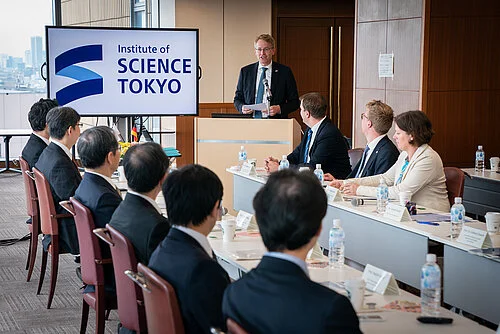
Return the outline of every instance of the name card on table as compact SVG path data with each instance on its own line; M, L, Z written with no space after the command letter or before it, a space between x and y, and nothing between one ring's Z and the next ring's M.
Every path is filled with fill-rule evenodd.
M387 203L386 210L383 217L400 222L407 222L411 221L411 218L407 209L405 206L403 206L391 203Z
M366 289L373 291L382 295L388 294L389 295L399 295L399 289L396 281L393 274L388 272L369 264L367 264L364 271L362 276L366 283Z
M246 162L242 165L240 172L240 173L245 175L250 176L256 175L256 171L255 167L252 163Z
M249 230L247 229L254 230L258 230L258 227L256 223L253 215L245 211L241 210L240 210L236 218L236 226L240 228L244 231Z
M327 186L325 189L328 201L329 204L333 204L333 202L340 201L344 200L343 199L341 195L341 193L339 189L331 186Z
M464 225L456 241L476 248L488 248L492 247L491 239L487 231L482 230L478 229L468 226Z

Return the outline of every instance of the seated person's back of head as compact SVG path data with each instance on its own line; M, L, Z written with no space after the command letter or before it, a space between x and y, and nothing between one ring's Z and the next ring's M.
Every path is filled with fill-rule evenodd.
M124 172L128 183L129 191L123 201L118 207L111 218L110 225L126 236L134 247L137 261L147 265L152 253L159 243L167 234L170 226L167 220L162 214L160 209L155 200L160 191L167 174L169 163L168 158L159 144L153 143L144 143L129 147L123 159Z
M189 165L171 173L163 186L163 192L170 221L173 226L168 235L152 255L149 267L173 285L176 292L185 326L186 333L208 333L211 326L225 328L221 308L223 292L229 283L228 275L215 259L207 237L220 217L223 188L220 180L215 173L200 165Z
M258 266L226 289L223 302L223 313L226 318L231 318L251 333L360 333L357 316L349 300L345 297L321 285L310 280L305 260L308 252L315 244L320 234L322 220L326 213L327 205L326 194L315 176L309 172L298 172L291 170L284 170L272 174L265 185L257 193L253 202L258 226L264 243L269 252L265 254Z

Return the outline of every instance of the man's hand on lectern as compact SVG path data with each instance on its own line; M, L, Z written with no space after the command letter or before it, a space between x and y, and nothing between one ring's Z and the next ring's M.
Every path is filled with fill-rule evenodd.
M270 108L269 112L270 116L274 116L281 113L281 109L279 105L272 105L274 106L270 106Z

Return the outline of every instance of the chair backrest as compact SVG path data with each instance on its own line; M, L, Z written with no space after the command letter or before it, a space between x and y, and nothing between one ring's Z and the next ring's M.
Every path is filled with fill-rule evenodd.
M27 214L32 217L39 215L38 200L37 196L35 183L34 179L30 175L32 173L26 160L20 156L19 159L20 164L23 177L25 191L27 210Z
M58 225L57 220L58 216L55 207L49 183L45 177L40 171L33 167L33 171L35 175L35 182L38 195L38 200L39 204L41 225L41 229L44 234L54 235L58 235Z
M143 289L145 308L148 315L147 320L148 333L167 334L184 334L184 327L183 322L174 288L166 281L152 270L140 262L138 265L138 274L134 274L128 270L127 275Z
M446 185L448 193L448 198L451 207L454 203L454 197L463 197L465 177L465 173L461 169L454 167L444 167L444 171L446 179Z
M92 285L104 285L104 270L102 265L106 263L111 263L110 259L103 259L98 238L93 233L95 226L92 215L89 209L73 197L71 197L69 201L60 202L60 205L70 212L74 217L80 249L80 255L82 279L85 284Z
M142 289L131 281L124 273L127 269L137 273L137 262L134 249L127 237L111 226L107 224L105 229L97 229L93 232L108 244L109 244L113 261L113 265L115 277L117 296L118 312L121 324L128 329L135 331L139 333L146 332L147 326L143 295Z
M349 159L350 159L351 168L354 169L354 168L361 158L363 154L364 150L363 148L356 148L348 150Z
M236 322L233 319L229 318L228 318L226 322L227 328L227 333L230 334L248 334L248 332L244 329Z

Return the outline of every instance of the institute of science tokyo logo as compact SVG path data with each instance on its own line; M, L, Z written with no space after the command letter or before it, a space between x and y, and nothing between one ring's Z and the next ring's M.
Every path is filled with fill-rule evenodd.
M90 61L103 61L102 45L84 45L66 51L55 58L55 75L71 78L78 81L75 83L63 88L56 92L56 99L60 105L65 105L71 102L87 96L103 94L103 78L95 72L83 67L74 64Z

